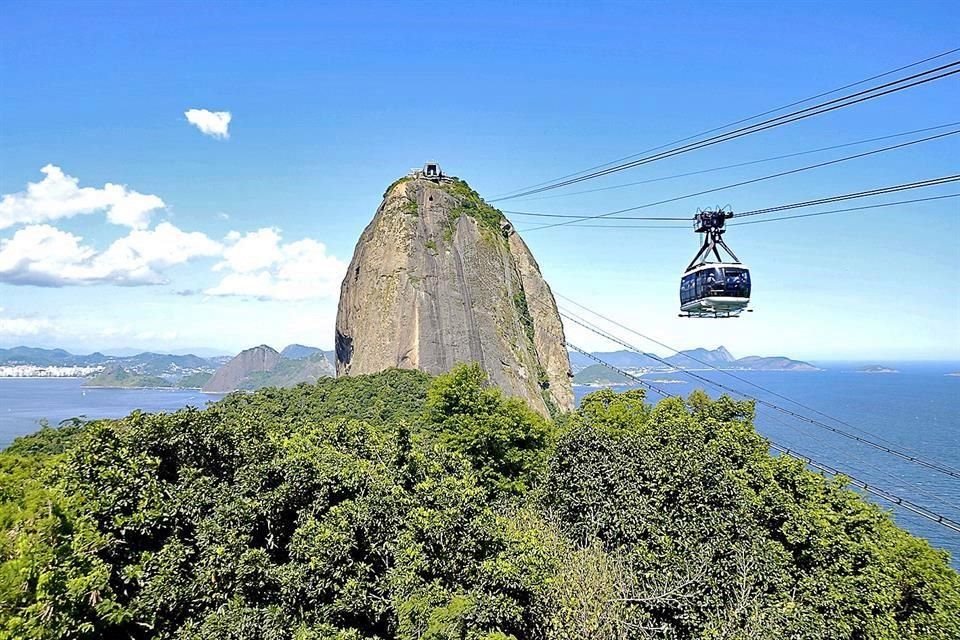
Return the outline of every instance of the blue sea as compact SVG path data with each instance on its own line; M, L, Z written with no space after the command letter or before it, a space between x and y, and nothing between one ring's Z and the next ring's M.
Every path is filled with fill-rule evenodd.
M209 402L219 400L223 394L206 394L196 390L152 389L119 389L82 387L84 380L77 378L0 378L0 448L5 448L18 436L31 433L39 429L42 419L54 427L62 420L75 417L89 419L122 417L137 409L149 412L172 411L188 406L203 408Z
M741 381L715 371L699 371L695 373L847 431L870 434L871 439L892 444L954 468L960 468L960 377L945 375L960 370L960 363L884 363L900 373L870 374L855 371L862 363L828 363L817 363L825 370L813 372L732 371ZM756 420L758 430L773 441L960 522L960 481L844 438L836 434L761 407ZM84 415L87 419L123 416L136 409L152 412L176 410L188 405L202 407L221 396L182 390L146 389L95 389L82 387L82 379L20 379L0 378L0 446L6 447L15 437L36 431L42 418L54 425L64 419ZM899 525L951 552L954 566L960 567L960 536L937 524L875 498L867 496L892 511ZM668 393L684 396L705 384L679 372L647 374L644 378ZM747 384L755 384L847 423L842 425ZM575 386L577 400L595 389ZM714 396L718 391L707 389Z

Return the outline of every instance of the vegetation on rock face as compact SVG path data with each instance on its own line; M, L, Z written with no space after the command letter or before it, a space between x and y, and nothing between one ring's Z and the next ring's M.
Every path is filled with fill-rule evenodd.
M146 638L348 640L617 640L638 638L879 639L960 637L960 576L948 566L946 555L894 526L889 517L835 480L823 479L790 458L773 458L752 427L752 405L697 394L648 406L642 391L599 391L585 398L579 410L554 424L486 385L478 366L462 366L440 377L400 370L226 397L211 408L96 422L19 439L0 459L0 638Z
M388 186L383 195L385 199L391 191L397 186L404 183L411 181L413 178L410 176L404 176L397 179L392 183Z
M467 215L477 220L480 225L500 235L500 225L505 218L501 212L484 201L482 197L464 181L457 178L453 178L440 184L440 188L454 196L458 202L458 207L452 212L449 226L451 235L457 219L462 215Z
M528 307L526 296L521 288L517 293L514 294L513 301L525 333L530 342L534 344L535 336L534 323Z

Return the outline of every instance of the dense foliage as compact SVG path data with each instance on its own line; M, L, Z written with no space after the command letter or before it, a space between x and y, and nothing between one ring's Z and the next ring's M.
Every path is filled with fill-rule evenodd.
M486 385L478 366L464 366L437 378L403 370L231 396L205 410L193 409L43 430L0 455L0 637L357 640L544 640L662 638L960 638L960 579L944 554L895 527L887 515L835 481L822 478L789 458L773 458L751 426L752 406L698 394L649 407L641 391L593 393L576 413L552 423Z

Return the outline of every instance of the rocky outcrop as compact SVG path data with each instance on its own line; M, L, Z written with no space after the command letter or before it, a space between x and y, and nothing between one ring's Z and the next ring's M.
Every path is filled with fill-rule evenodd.
M274 349L265 345L260 345L243 351L217 370L207 383L202 387L202 391L214 393L226 393L241 388L241 383L250 375L257 372L265 372L273 370L280 361L281 355Z
M479 361L492 381L508 394L522 398L543 415L573 408L568 355L564 346L563 330L553 296L531 253L500 212L488 205L465 182L455 179L432 180L406 178L391 185L375 215L358 242L342 287L336 325L337 374L342 375L368 374L392 367L417 369L440 374L460 362Z

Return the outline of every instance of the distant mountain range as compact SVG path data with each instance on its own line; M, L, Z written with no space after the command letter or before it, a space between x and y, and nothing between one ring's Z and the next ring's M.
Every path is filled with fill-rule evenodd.
M713 368L736 370L791 371L817 371L817 367L809 363L780 356L772 357L748 356L737 360L725 347L721 346L713 350L701 348L683 351L668 357L661 357L651 353L640 354L632 351L596 352L593 355L617 367L632 373L641 373L655 371L667 372L679 369L703 370ZM597 384L610 380L612 375L623 378L614 372L600 374L595 361L580 353L570 352L571 367L575 375L574 382L581 384Z
M221 356L206 358L191 354L181 355L146 352L128 356L107 355L97 352L86 355L76 355L61 349L46 349L20 346L8 349L0 349L0 365L69 366L91 366L121 364L130 368L135 368L139 372L159 375L166 372L173 372L179 369L192 369L217 366L230 357Z
M303 382L313 382L320 377L335 375L335 352L299 344L291 344L279 352L266 345L250 348L235 356L202 357L192 354L181 355L146 352L129 356L106 355L98 352L86 355L75 355L64 350L21 347L0 350L0 366L57 368L92 367L84 384L91 386L137 388L142 387L197 388L218 393L269 386L290 386ZM640 354L632 351L594 352L595 356L631 373L667 372L679 369L707 369L713 367L738 370L793 371L814 371L818 368L809 363L788 358L750 356L737 359L724 346L713 349L697 348L662 358L654 354ZM625 378L579 353L570 352L570 362L577 384L602 384L624 382Z
M192 354L178 355L147 352L126 356L107 355L97 352L86 355L76 355L62 349L47 349L27 347L0 349L0 366L13 371L13 375L83 375L85 386L129 388L195 388L215 392L226 392L241 389L253 389L265 386L290 386L303 382L314 382L318 377L335 375L333 352L293 343L279 352L264 345L247 350L235 357L227 356L202 357ZM252 366L250 352L258 353L269 361L269 365ZM81 367L82 373L75 373Z

